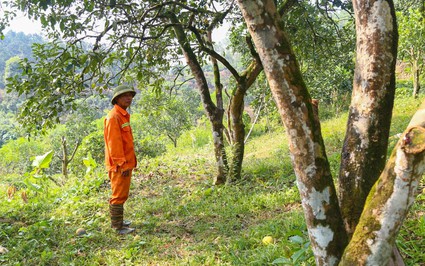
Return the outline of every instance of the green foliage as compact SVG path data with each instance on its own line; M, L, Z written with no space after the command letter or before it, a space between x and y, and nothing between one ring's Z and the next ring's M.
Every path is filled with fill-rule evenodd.
M209 122L206 122L205 119L198 121L199 124L195 127L182 133L182 134L179 139L180 146L184 149L184 147L196 148L200 148L212 142L212 138L211 131L209 127Z
M89 154L91 154L92 158L96 163L97 165L102 166L104 165L104 150L105 148L104 143L103 128L102 130L103 123L103 119L100 119L94 123L98 123L97 129L83 138L81 145L76 154L74 160L70 163L70 168L73 173L77 175L84 175L84 169L82 165L84 158Z
M334 7L342 4L342 1L322 1L323 6L312 6L306 1L301 1L299 5L296 5L288 11L283 18L284 19L285 29L289 36L302 71L304 80L311 93L312 98L317 98L321 103L331 104L344 103L344 107L348 106L348 101L343 102L352 89L352 80L354 68L355 36L355 31L354 22L350 13L350 3L344 3L346 9L337 8L334 12L330 12Z
M19 56L14 56L7 60L6 62L3 79L3 81L6 85L8 79L16 75L22 74L21 73L19 70L19 64L20 60L21 60Z
M158 6L156 1L132 1L125 5L118 4L112 5L104 1L94 4L89 1L28 1L24 4L11 2L7 5L11 13L21 11L42 23L44 31L51 42L33 45L34 60L24 59L21 63L22 77L17 77L9 80L8 88L29 96L20 113L20 120L29 132L38 132L50 128L59 121L59 117L65 113L76 108L75 99L86 96L93 91L102 93L120 82L137 83L141 88L149 87L156 91L166 90L176 84L168 84L165 79L173 67L179 68L182 51L175 48L175 33L169 30L169 22L165 15L168 10L179 16L179 20L199 31L205 31L207 27L219 25L224 17L223 11L231 4L222 1L220 7L221 11L216 11L218 7L206 2L201 4L194 2L184 5L173 2L168 2ZM199 61L203 64L207 58L206 54L202 54ZM13 15L4 18L1 22L6 23ZM189 35L190 42L195 40L194 35ZM183 74L180 69L173 77ZM122 17L133 16L123 21Z
M44 173L44 169L49 168L53 155L53 151L49 151L42 155L36 156L33 160L32 164L33 170L30 172L25 173L23 182L29 190L36 192L42 192L42 194L47 194L48 190L48 184L49 180L48 176Z
M83 162L84 164L87 168L85 174L86 175L88 175L92 173L97 166L97 164L95 160L92 157L91 153L89 152L86 158L83 158Z
M166 152L166 147L164 143L166 141L163 139L157 137L159 136L151 135L145 135L142 139L138 139L136 142L135 149L136 155L139 159L140 158L146 157L151 158L157 157Z
M399 59L409 64L411 68L412 76L418 75L419 77L423 72L425 61L425 54L424 50L425 36L425 25L424 21L425 19L424 10L409 8L411 9L406 10L403 12L397 12L397 17L399 28L399 48L398 53Z
M39 142L33 140L31 141L21 137L15 140L10 140L4 145L0 148L0 171L3 175L12 173L23 174L31 169L31 163L30 158L39 154L43 152L44 148Z
M0 110L0 149L7 141L11 140L16 139L22 134L20 134L20 130L18 126L18 124L15 120L15 116L11 113L6 113Z
M395 93L397 98L409 98L412 94L412 87L413 89L412 81L410 80L399 80L397 83L396 89Z
M175 147L177 146L177 141L183 131L188 130L201 115L197 110L198 105L194 95L190 91L184 92L180 95L151 92L146 91L142 95L136 106L137 106L136 112L140 112L142 118L145 131L147 130L149 135L164 136L170 139Z

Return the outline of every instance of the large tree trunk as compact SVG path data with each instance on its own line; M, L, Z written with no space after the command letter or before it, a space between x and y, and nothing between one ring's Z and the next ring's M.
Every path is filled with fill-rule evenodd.
M280 19L273 0L256 1L252 0L237 0L262 62L272 92L288 135L289 145L293 165L301 198L312 248L315 256L317 265L336 265L342 255L342 249L347 243L347 236L345 232L334 185L320 130L320 124L314 115L310 96L307 90L294 54L281 26Z
M209 119L212 125L212 133L214 145L215 157L217 165L217 173L215 177L214 184L223 184L226 180L228 169L228 165L226 153L224 147L223 128L224 130L223 122L224 108L218 108L213 102L209 90L208 84L201 66L195 54L192 49L184 31L176 16L172 13L168 13L168 16L173 24L173 28L177 39L182 49L187 63L191 70L197 84L198 91L199 91L204 108Z
M339 195L341 210L349 238L353 233L363 209L364 203L371 188L378 178L385 165L390 125L395 91L395 67L397 55L397 42L398 38L394 7L392 1L374 0L365 1L353 0L353 4L356 22L357 44L356 66L355 70L352 97L347 125L346 135L342 151L339 178Z
M398 142L383 172L371 191L365 205L361 218L351 241L347 247L340 265L387 265L390 259L398 232L414 200L419 182L425 170L425 101L424 101Z

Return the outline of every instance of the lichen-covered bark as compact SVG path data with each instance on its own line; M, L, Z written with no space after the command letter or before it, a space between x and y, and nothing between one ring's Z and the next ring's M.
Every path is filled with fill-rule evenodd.
M228 170L228 165L226 153L224 148L223 135L223 128L224 130L223 122L224 108L218 108L213 102L210 95L207 81L199 62L187 38L183 29L176 16L172 13L168 13L167 15L173 24L173 28L178 42L181 47L188 65L195 79L202 103L209 119L212 125L212 133L214 145L214 149L217 166L217 173L215 177L214 184L221 184L225 183Z
M228 181L231 181L240 179L245 145L245 126L243 122L244 99L247 91L254 82L262 70L261 62L254 60L242 74L238 77L236 77L237 87L229 105L232 146L232 160L229 166L229 170Z
M380 177L373 187L368 197L362 214L351 241L346 249L340 265L387 265L390 259L398 232L403 222L414 199L420 179L425 170L425 101L416 113L408 127L401 137L395 148Z
M273 0L256 1L252 0L237 0L263 65L272 92L288 135L290 151L293 165L297 178L297 183L300 193L310 239L317 265L337 265L342 255L342 249L347 243L347 238L341 216L336 193L331 174L320 129L320 125L313 112L310 96L303 81L299 67L294 54L279 22L281 21Z
M229 109L230 116L229 116L231 127L231 135L230 135L232 142L232 158L231 162L229 166L229 173L228 182L240 179L241 172L245 145L244 146L245 130L245 126L243 122L244 97L246 91L246 87L242 85L242 86L239 85L236 90L235 93L231 99Z
M339 179L339 196L341 209L347 231L350 237L354 231L363 208L364 203L371 188L378 178L385 165L395 89L395 66L397 54L397 42L398 38L394 7L392 0L353 0L356 22L357 44L356 65L354 77L352 99L350 107L345 140L342 152Z

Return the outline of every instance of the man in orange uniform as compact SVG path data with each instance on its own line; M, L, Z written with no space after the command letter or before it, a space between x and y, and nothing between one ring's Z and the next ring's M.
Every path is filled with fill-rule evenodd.
M109 201L109 205L111 220L111 227L117 230L118 234L127 234L133 232L134 228L129 228L130 222L123 220L124 212L124 204L128 198L132 173L137 164L134 148L132 130L130 126L130 115L126 110L131 105L132 100L136 93L132 87L125 85L120 85L114 89L114 93L111 102L114 106L104 121L105 158L105 163L108 173L111 185L112 193Z

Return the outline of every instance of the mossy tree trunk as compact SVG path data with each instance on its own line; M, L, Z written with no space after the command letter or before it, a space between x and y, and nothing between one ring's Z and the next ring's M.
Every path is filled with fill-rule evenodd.
M234 94L231 98L229 106L229 113L228 117L230 125L230 143L232 151L232 155L229 167L229 171L228 182L240 179L245 146L244 142L245 134L245 126L243 122L244 97L246 91L246 87L238 83L236 90Z
M366 199L371 189L385 166L389 132L392 114L395 90L395 68L397 56L397 44L398 36L394 6L392 1L372 0L368 1L353 1L356 24L357 39L356 46L356 65L355 69L352 96L345 138L341 156L341 162L339 176L339 197L341 209L347 232L350 238L353 233L360 217Z
M410 207L414 201L419 183L419 181L425 170L425 101L424 101L398 142L380 177L373 187L368 197L358 225L339 265L387 265L391 256L397 235Z
M341 248L347 245L347 237L342 220L337 197L320 129L320 124L314 114L309 93L302 78L298 63L280 23L281 19L277 11L273 0L256 1L252 0L238 0L238 3L263 65L272 93L288 135L289 147L300 193L308 230L317 265L336 265L344 252Z
M232 158L229 167L229 171L228 182L240 179L241 177L241 173L243 160L245 145L245 125L243 121L244 102L244 98L248 89L250 88L262 70L262 66L258 57L258 60L254 60L246 70L240 76L236 77L237 85L236 89L231 99L229 106L230 133L232 149Z

